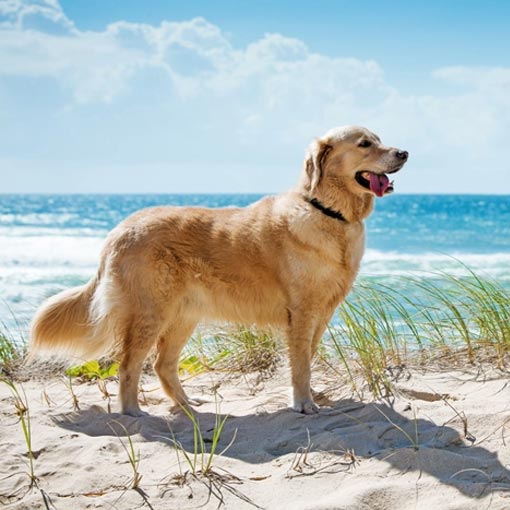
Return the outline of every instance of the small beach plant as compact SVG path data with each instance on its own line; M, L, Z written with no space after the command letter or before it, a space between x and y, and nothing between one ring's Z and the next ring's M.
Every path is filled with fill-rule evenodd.
M211 473L214 459L216 455L222 455L231 445L235 439L235 434L229 445L218 454L217 451L218 444L225 424L228 418L228 415L221 417L218 405L215 415L215 421L212 432L212 438L206 441L201 430L199 420L191 410L185 406L181 406L182 410L191 422L193 429L193 451L189 454L179 441L177 441L173 437L173 441L178 453L180 452L184 457L193 475L201 474L206 476ZM206 442L210 442L211 445L209 451L207 451Z
M207 477L212 473L215 458L224 454L231 446L235 440L237 429L234 433L230 442L221 452L217 452L218 447L228 415L221 416L217 395L215 395L216 409L211 439L205 438L202 432L199 420L190 408L183 406L179 406L190 422L193 430L193 448L191 452L188 452L181 442L177 440L170 426L171 439L161 436L160 437L174 445L176 450L180 473L180 477L185 477L185 472L183 472L180 457L182 456L188 466L188 472L194 476L203 475ZM210 443L209 451L207 450L206 443Z
M139 471L139 466L141 458L140 451L135 451L133 441L129 432L123 424L116 420L112 420L112 422L108 424L113 433L117 436L127 456L132 472L132 477L130 485L130 489L138 490L142 476ZM121 428L127 440L127 445L123 440L113 425Z
M37 483L37 478L35 474L34 462L35 458L32 446L32 433L30 409L27 396L22 386L18 390L18 386L13 381L3 378L0 381L7 385L13 397L15 411L18 417L19 422L25 444L27 450L26 455L28 459L28 468L29 488L34 487Z
M80 377L89 380L104 380L118 375L119 363L115 362L102 366L98 360L90 360L82 365L72 366L66 370L66 374L70 377Z

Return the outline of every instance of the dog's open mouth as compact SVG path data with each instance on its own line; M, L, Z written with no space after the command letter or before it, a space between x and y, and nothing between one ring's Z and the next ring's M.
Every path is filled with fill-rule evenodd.
M360 171L356 173L355 178L358 183L365 188L373 192L377 197L381 197L394 191L393 183L385 173L377 173L369 171Z

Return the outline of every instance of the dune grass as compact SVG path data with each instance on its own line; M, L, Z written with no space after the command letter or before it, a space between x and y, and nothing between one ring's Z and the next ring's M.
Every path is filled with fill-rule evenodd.
M22 361L26 354L26 345L23 341L17 342L15 341L12 335L0 330L0 375L9 376Z
M179 365L180 376L193 376L208 370L245 373L256 372L269 376L277 367L280 360L282 342L272 332L253 328L247 328L241 327L215 327L207 333L198 332L187 345L184 352Z
M469 363L490 362L500 369L507 367L510 348L510 290L497 282L480 276L466 268L466 274L462 276L440 273L430 274L428 278L404 277L394 286L371 282L360 282L346 301L337 311L337 323L331 326L324 342L323 355L327 358L340 359L354 384L353 372L358 369L373 395L383 396L390 392L392 370L406 364L440 364L441 359L447 359L450 367L452 362Z

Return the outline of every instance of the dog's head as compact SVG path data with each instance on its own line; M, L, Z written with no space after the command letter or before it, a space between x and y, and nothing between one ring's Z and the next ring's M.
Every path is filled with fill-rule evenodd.
M408 159L408 152L395 148L383 145L379 137L366 128L355 126L346 126L332 129L321 138L314 141L309 148L305 162L304 175L304 188L313 195L319 192L321 188L334 189L351 192L356 195L365 194L371 194L380 197L393 191L393 184L388 176L399 171Z

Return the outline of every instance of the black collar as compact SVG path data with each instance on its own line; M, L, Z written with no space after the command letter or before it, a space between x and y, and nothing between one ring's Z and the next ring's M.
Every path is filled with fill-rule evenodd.
M320 201L315 198L311 198L305 197L305 201L306 200L313 206L329 217L340 220L340 221L347 222L346 218L344 217L342 213L326 207Z

